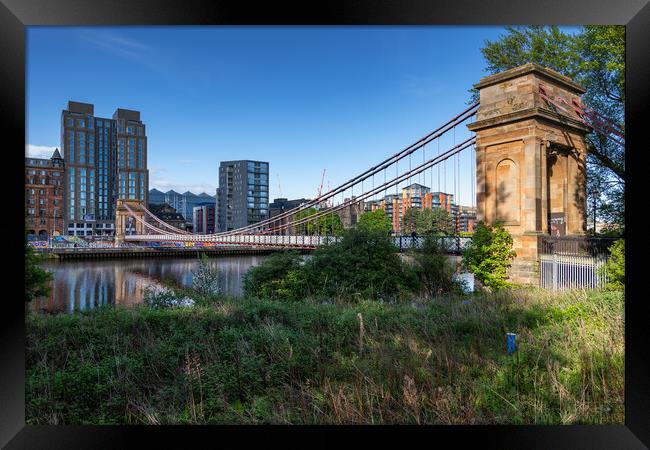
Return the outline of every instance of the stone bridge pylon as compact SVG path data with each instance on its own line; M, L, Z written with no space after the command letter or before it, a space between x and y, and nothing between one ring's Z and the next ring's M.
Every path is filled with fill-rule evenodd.
M547 96L563 99L569 104L585 92L584 88L557 72L531 63L483 78L474 86L480 92L480 104L475 122L467 126L476 133L477 218L489 224L501 222L512 235L517 256L511 268L510 277L515 282L538 284L538 257L540 237L544 235L584 235L586 227L585 209L586 201L586 134L592 130L568 111L554 110L540 95L540 86Z
M130 214L125 205L127 205L132 211L134 215L138 217L144 222L145 221L144 212L139 208L144 203L138 200L122 199L117 199L116 205L115 236L115 243L118 245L124 242L124 236L127 234L136 234L141 235L147 233L142 222L135 220Z

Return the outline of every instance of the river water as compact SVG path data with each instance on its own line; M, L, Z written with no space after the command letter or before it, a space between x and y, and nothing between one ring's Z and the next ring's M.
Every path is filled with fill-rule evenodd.
M147 288L161 286L162 281L169 281L189 288L192 283L192 273L198 265L198 258L144 258L144 259L98 260L49 261L42 264L43 268L54 273L49 296L33 301L30 307L35 311L39 311L72 313L77 310L85 310L94 308L100 305L134 305L142 302ZM241 256L221 256L209 259L209 264L218 269L220 286L222 293L238 297L242 296L242 278L249 268L258 264L268 257L264 255L245 255Z

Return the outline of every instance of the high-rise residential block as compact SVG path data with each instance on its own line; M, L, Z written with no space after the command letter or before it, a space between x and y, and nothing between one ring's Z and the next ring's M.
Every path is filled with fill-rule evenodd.
M115 211L117 199L141 200L146 206L148 199L147 139L145 124L140 120L140 112L118 108L110 119L94 116L94 104L69 101L67 109L62 111L61 122L61 143L66 170L65 206L64 221L67 234L85 236L114 234L115 226Z
M215 233L215 203L211 202L204 202L193 208L193 232L196 234L211 234Z
M269 162L243 160L221 162L219 169L219 186L217 190L217 223L219 231L228 231L259 222L269 217Z

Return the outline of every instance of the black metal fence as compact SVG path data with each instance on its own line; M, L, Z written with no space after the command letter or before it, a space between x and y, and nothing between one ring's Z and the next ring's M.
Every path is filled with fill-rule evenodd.
M449 236L435 236L433 237L444 251L449 254L457 255L461 255L464 250L471 244L472 237L451 235ZM408 249L415 248L419 248L423 245L425 238L421 236L412 236L406 235L404 236L394 236L395 245L402 251Z
M540 242L539 254L550 255L581 256L593 256L591 257L606 256L609 254L609 247L620 238L608 237L594 237L572 236L568 237L542 236Z

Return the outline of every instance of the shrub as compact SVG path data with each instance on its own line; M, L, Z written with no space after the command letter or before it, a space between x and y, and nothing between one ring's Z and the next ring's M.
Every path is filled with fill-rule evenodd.
M210 265L208 257L204 254L200 255L198 267L192 272L192 287L200 294L204 296L208 296L220 293L218 273L218 269Z
M48 282L52 279L52 274L39 266L43 259L41 255L37 254L33 248L27 243L27 239L25 239L25 301L28 302L39 297L48 295L50 290Z
M513 243L512 236L499 222L493 226L487 225L481 221L477 225L470 245L463 254L462 262L464 267L474 273L475 277L485 286L495 290L509 287L507 271L511 261L517 255L512 247Z
M611 290L620 290L624 289L625 281L625 243L624 239L619 239L609 248L610 256L606 264L601 270L601 274L606 275L607 279L606 289Z
M250 269L245 275L243 279L243 288L246 295L262 298L285 298L294 299L299 298L304 289L303 279L301 270L302 262L301 256L296 252L291 251L273 254L261 264Z
M150 309L162 309L180 307L192 306L196 303L193 299L186 297L180 298L173 290L165 288L145 288L144 302Z
M456 288L458 283L453 280L454 269L449 258L443 250L438 240L432 236L426 236L422 246L414 255L416 264L414 270L419 280L424 294L428 296L438 295L444 293L450 292Z
M350 296L359 295L365 298L393 298L403 291L412 291L414 286L414 274L401 260L397 248L383 226L361 226L354 229L346 230L339 242L317 249L305 266L305 276L312 293L318 296Z

